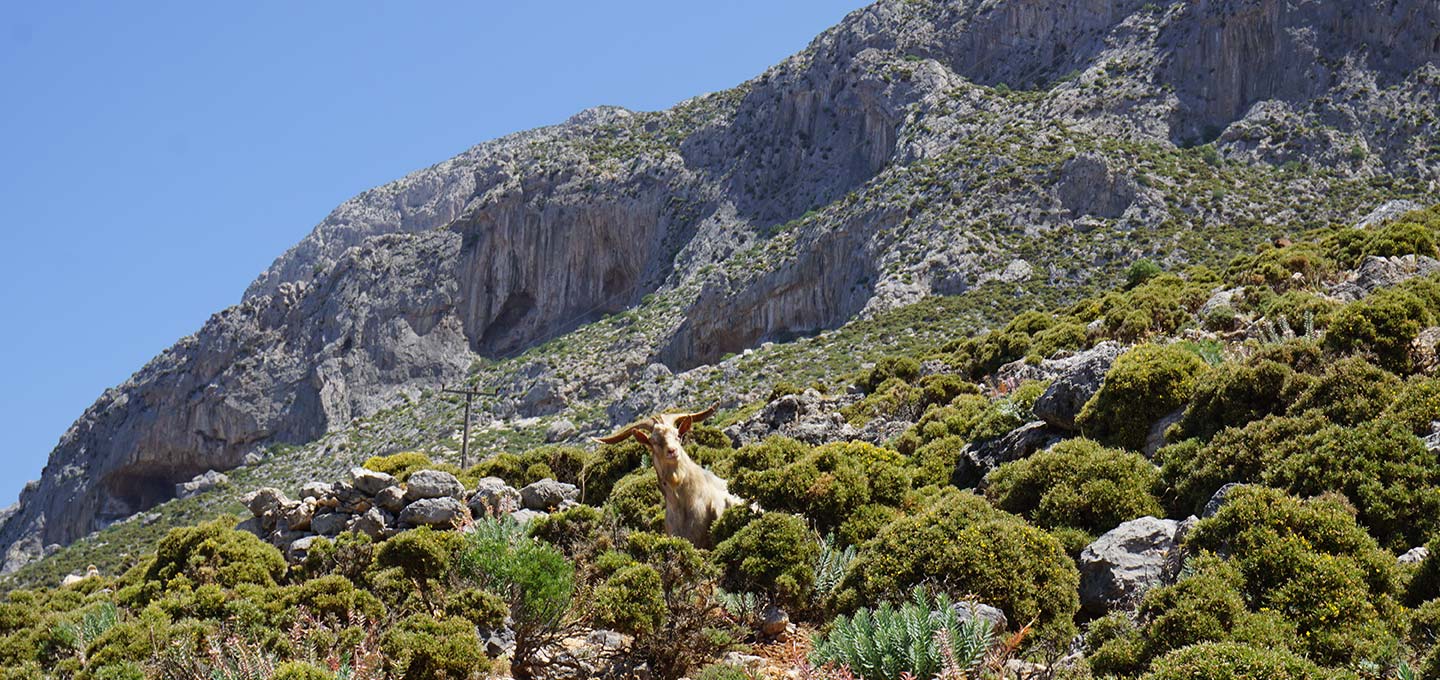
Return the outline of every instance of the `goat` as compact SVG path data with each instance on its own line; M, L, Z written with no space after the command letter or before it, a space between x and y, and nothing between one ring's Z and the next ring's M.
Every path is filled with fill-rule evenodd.
M632 436L650 448L665 506L665 529L668 534L686 539L699 548L714 547L710 527L728 507L745 504L742 499L730 493L726 481L693 461L683 449L681 439L696 423L711 417L718 407L718 403L699 413L663 414L636 423L608 437L596 438L598 442L608 444L618 443Z

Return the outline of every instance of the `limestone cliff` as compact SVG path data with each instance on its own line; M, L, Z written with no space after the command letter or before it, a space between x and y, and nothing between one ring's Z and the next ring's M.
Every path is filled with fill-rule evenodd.
M1392 194L1433 187L1440 174L1436 96L1440 85L1440 5L1426 0L1115 2L1099 0L884 0L854 13L798 54L732 90L691 99L668 111L641 113L610 107L587 110L564 124L501 138L345 202L255 281L242 299L98 399L64 435L39 481L30 485L0 530L5 570L169 497L175 484L209 468L226 469L273 443L301 444L418 391L468 377L476 363L506 357L599 319L636 312L605 352L564 367L535 363L515 380L520 414L552 412L570 403L623 404L619 416L668 397L629 386L658 362L682 371L768 341L789 341L929 294L961 294L989 281L1080 287L1107 264L1142 252L1179 260L1216 249L1203 234L1222 225L1333 219L1357 209L1339 196L1376 191L1374 177L1389 177ZM1184 147L1212 142L1216 157L1190 168Z

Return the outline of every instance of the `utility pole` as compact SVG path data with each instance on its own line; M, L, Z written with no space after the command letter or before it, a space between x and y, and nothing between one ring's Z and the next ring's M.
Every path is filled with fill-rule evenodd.
M496 392L475 390L442 388L442 392L465 395L464 420L462 430L462 445L460 466L462 470L469 467L468 447L470 438L471 416L473 399L477 396L496 396Z

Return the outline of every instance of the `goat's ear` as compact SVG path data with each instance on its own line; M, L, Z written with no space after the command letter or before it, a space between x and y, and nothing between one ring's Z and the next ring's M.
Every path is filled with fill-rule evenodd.
M632 434L639 442L645 445L649 445L650 441L648 434L642 429L635 429Z
M677 420L677 427L678 431L682 436L689 432L692 428L694 420L692 416L687 415L682 417Z

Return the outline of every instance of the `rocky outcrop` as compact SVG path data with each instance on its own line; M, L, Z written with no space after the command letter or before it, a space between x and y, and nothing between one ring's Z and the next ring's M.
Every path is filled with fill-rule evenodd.
M511 415L553 414L578 400L624 404L612 417L672 406L676 390L625 391L653 363L684 371L767 341L799 339L934 293L961 294L980 286L1016 286L1042 277L1055 287L1084 282L1114 249L1063 240L1097 227L1144 231L1180 216L1198 230L1220 221L1270 219L1273 210L1235 202L1170 210L1180 178L1134 177L1105 139L1159 147L1214 139L1221 154L1243 163L1312 161L1357 178L1387 171L1421 184L1440 177L1429 151L1440 132L1433 118L1440 72L1431 26L1440 11L1433 3L1405 0L1357 11L1345 3L1210 0L1164 8L1137 0L1014 0L923 3L883 0L852 14L796 55L741 86L647 114L606 106L581 113L564 124L497 139L345 202L255 280L239 304L218 314L95 402L62 437L44 472L0 526L1 571L170 498L195 475L259 462L270 445L304 443L435 387L465 378L480 358L500 359L605 317L617 335L581 368L544 365L513 379L519 398L502 406ZM1287 220L1336 187L1326 184L1287 194ZM1016 252L1027 242L1057 244L1062 256ZM644 324L620 313L643 306ZM1036 91L1017 100L1007 93L1018 86Z
M1080 597L1082 609L1093 615L1102 615L1113 609L1134 606L1147 589L1161 582L1172 554L1176 549L1177 521L1143 517L1123 523L1106 533L1082 551L1078 564L1081 576Z
M728 426L724 431L736 447L759 442L771 436L783 436L811 445L819 445L840 441L865 441L879 445L901 434L914 423L877 416L860 427L850 424L840 410L860 400L860 395L826 396L811 388L798 394L782 395L768 403L755 415Z
M1064 358L1046 359L1039 368L1045 374L1054 376L1051 383L1037 400L1033 408L1034 415L1053 427L1072 432L1076 430L1075 420L1086 402L1098 392L1111 366L1124 349L1118 342L1106 341L1093 348Z

